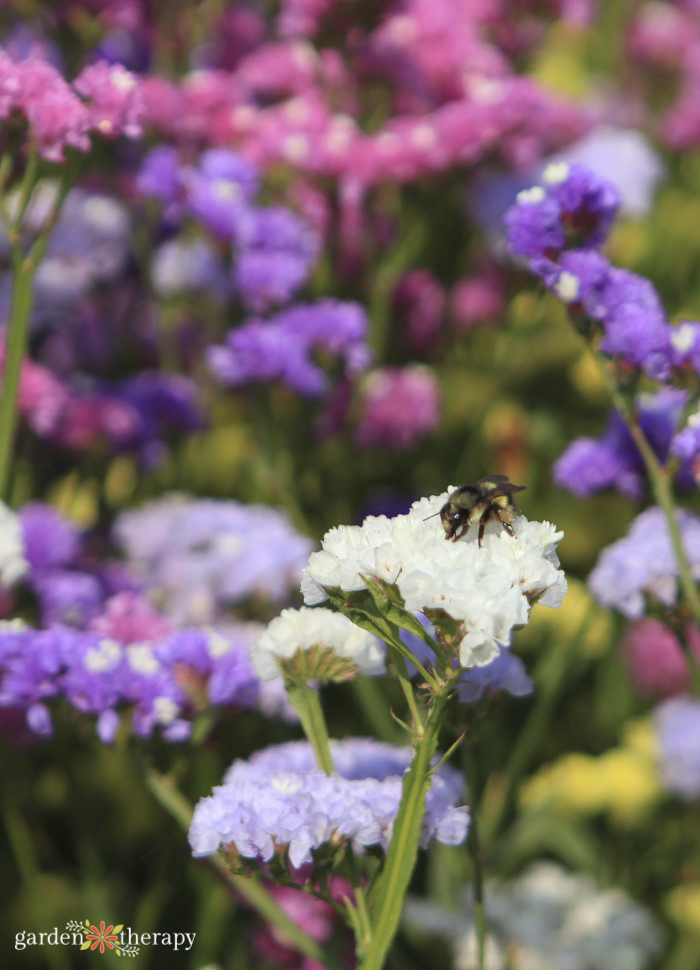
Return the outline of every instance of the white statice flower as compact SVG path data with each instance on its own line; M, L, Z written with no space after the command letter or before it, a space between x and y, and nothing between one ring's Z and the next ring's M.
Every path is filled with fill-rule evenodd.
M307 668L307 676L335 679L347 677L358 671L368 675L378 675L385 671L384 647L379 639L358 627L342 614L323 608L303 607L299 609L286 609L268 625L251 648L251 659L258 676L264 680L269 680L287 672L290 664L301 653L307 654L302 665ZM313 652L315 660L309 661L309 655Z
M26 559L21 522L19 516L7 507L4 503L0 502L0 586L9 587L26 574L29 567Z
M491 970L645 970L660 952L662 940L660 929L650 914L620 889L600 887L590 876L567 871L555 863L534 863L514 881L487 884L485 894L487 934L487 967ZM404 920L414 928L453 940L453 970L477 970L478 960L471 896L467 891L463 908L441 913L433 907L407 905Z
M302 592L308 606L325 602L329 588L350 592L366 589L366 578L396 586L407 610L414 613L440 608L461 624L460 663L465 667L486 665L498 655L501 647L509 645L512 629L527 622L531 603L538 602L551 607L559 606L568 587L556 554L556 545L563 535L549 522L532 522L517 514L513 524L514 537L509 536L499 522L489 522L481 547L477 540L478 528L474 526L457 542L447 542L438 513L453 490L417 501L406 515L369 517L359 526L339 526L326 534L320 551L312 553L302 579Z

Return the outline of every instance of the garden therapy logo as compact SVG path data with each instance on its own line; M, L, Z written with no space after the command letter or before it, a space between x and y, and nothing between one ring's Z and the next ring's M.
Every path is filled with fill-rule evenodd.
M81 950L97 950L101 953L112 950L119 956L136 957L143 946L156 945L171 947L176 950L183 948L188 951L194 944L196 933L164 932L135 933L131 928L124 928L123 924L106 926L105 921L100 921L99 927L87 918L84 922L70 921L65 925L68 932L59 933L57 926L50 932L37 933L22 931L15 935L15 949L21 950L34 945L79 945Z

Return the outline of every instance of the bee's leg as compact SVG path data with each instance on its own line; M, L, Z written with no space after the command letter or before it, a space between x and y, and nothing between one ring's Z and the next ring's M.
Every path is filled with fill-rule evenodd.
M479 521L478 538L478 544L479 548L481 547L486 525L489 517L488 510L481 518Z
M514 531L512 526L513 516L510 509L503 509L499 511L498 516L499 520L510 537L514 537Z

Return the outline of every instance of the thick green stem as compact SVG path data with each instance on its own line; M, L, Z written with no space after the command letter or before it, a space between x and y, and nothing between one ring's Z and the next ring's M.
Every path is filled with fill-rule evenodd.
M596 352L596 356L607 390L616 409L624 421L642 457L656 501L663 511L679 573L679 579L684 598L696 624L700 628L700 596L681 537L668 471L662 466L647 439L627 405L605 361ZM700 687L700 667L691 650L688 655L692 678L696 688Z
M287 683L286 688L290 702L299 715L304 733L311 745L318 765L326 774L333 774L334 768L330 748L328 733L319 695L319 691L305 684L300 685Z
M333 967L334 963L316 942L302 930L300 926L279 906L261 882L251 877L239 875L230 872L223 861L217 856L210 856L205 860L233 890L247 901L256 912L275 927L305 956L326 966ZM169 779L150 768L145 768L145 780L148 788L158 802L181 826L184 830L188 830L192 817L192 807Z
M423 732L423 723L416 699L414 691L408 676L403 656L399 652L392 644L388 644L395 665L398 680L405 697L413 719L414 731Z
M431 761L436 749L443 712L449 696L449 688L436 698L427 718L423 732L416 737L414 755L410 768L403 780L401 801L384 867L370 897L375 911L372 938L359 964L359 970L378 970L382 967L398 927L405 898L417 858L426 798L431 782Z

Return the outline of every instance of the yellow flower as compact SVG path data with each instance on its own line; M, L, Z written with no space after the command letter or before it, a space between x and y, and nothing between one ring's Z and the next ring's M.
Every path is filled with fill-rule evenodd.
M700 883L690 883L676 887L666 895L666 910L670 919L687 932L700 934Z

